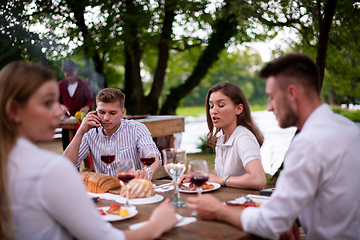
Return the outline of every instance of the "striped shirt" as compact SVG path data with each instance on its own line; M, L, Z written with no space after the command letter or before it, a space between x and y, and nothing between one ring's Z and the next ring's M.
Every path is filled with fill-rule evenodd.
M146 146L151 145L155 151L155 155L159 156L161 166L161 155L156 145L151 136L151 134L144 124L131 120L121 119L120 127L110 137L103 135L102 126L98 127L98 134L95 127L84 134L79 150L78 161L75 167L79 167L80 163L91 153L96 173L97 172L107 174L107 165L101 161L101 156L100 149L102 145L109 145L111 141L115 148L115 161L110 166L110 175L115 176L116 174L116 163L119 158L129 158L134 160L135 170L140 170L144 168L144 166L140 161L140 150Z

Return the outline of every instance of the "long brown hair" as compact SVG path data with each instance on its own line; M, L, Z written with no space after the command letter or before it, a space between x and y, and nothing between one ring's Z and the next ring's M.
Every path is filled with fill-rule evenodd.
M11 62L1 69L0 74L0 155L0 204L1 208L0 215L0 239L4 238L9 238L14 236L10 206L10 198L8 192L7 165L8 157L14 146L18 136L16 123L11 119L10 115L11 107L14 102L21 104L26 104L28 100L37 89L44 83L49 80L55 80L55 76L45 68L38 65L26 63L21 61Z
M225 95L231 99L235 105L243 104L243 110L241 114L237 118L237 126L241 125L245 127L252 132L255 136L261 148L264 138L258 127L251 117L251 113L249 104L247 99L241 88L236 85L232 83L226 82L222 82L224 83L219 83L210 88L207 94L205 103L206 107L207 124L208 124L209 131L207 135L207 143L210 147L215 148L217 139L217 135L222 129L217 127L214 133L214 127L209 111L210 107L209 102L210 95L214 92L221 91Z

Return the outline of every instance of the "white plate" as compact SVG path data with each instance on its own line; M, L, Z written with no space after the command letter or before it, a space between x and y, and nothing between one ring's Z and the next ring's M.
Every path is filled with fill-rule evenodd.
M141 198L129 199L129 204L133 205L137 205L148 204L159 202L163 200L165 198L161 195L156 194L156 195L153 196L148 198ZM126 200L127 199L121 196L119 194L114 200L119 203L125 204Z
M110 207L100 207L97 209L102 209L106 215L101 215L102 219L106 221L117 221L126 219L136 216L138 212L136 208L135 207L129 208L127 208L129 213L129 216L125 217L121 217L120 215L112 214L110 214L106 212Z
M208 182L208 184L210 184L214 185L214 188L210 189L202 190L202 193L213 191L218 189L222 186L218 183ZM181 187L179 191L183 193L197 193L196 189L195 191L191 190L182 190ZM184 186L189 187L189 184L191 183L183 183L183 185L186 185Z
M129 203L133 205L149 204L159 202L163 200L165 198L161 195L156 194L156 195L153 196L149 198L145 198L129 199ZM88 195L92 197L98 197L102 199L110 200L115 201L119 203L125 204L126 200L126 198L125 198L120 195L108 193L100 194L92 193L88 192Z

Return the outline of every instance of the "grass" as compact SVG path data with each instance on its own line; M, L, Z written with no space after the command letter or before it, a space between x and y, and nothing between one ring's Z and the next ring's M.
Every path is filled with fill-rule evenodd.
M189 116L198 117L202 114L206 114L206 110L204 106L194 106L192 107L181 107L176 109L176 115L182 115ZM251 111L262 111L267 109L267 106L265 105L250 105Z
M357 111L351 110L350 110L338 107L339 106L331 106L331 107L334 112L339 114L355 122L360 122L360 110L355 110Z
M262 111L267 110L267 105L250 105L251 112L252 111Z
M206 112L206 111L205 107L201 106L196 106L192 107L185 107L177 108L176 111L176 115L182 115L189 116L198 117L202 114L205 114Z
M215 154L211 154L197 153L188 153L187 156L187 163L188 163L192 160L202 160L202 159L207 161L208 166L210 174L211 173L215 172L214 171Z

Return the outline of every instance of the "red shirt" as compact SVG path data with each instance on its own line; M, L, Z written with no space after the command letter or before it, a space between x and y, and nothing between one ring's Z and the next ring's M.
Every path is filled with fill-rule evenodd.
M75 115L76 111L78 111L85 106L89 106L90 110L94 108L94 98L91 90L88 84L88 82L82 79L77 77L78 81L78 85L72 98L69 94L68 88L69 82L65 79L64 79L58 82L59 87L60 91L60 103L68 107L70 113L73 117Z

